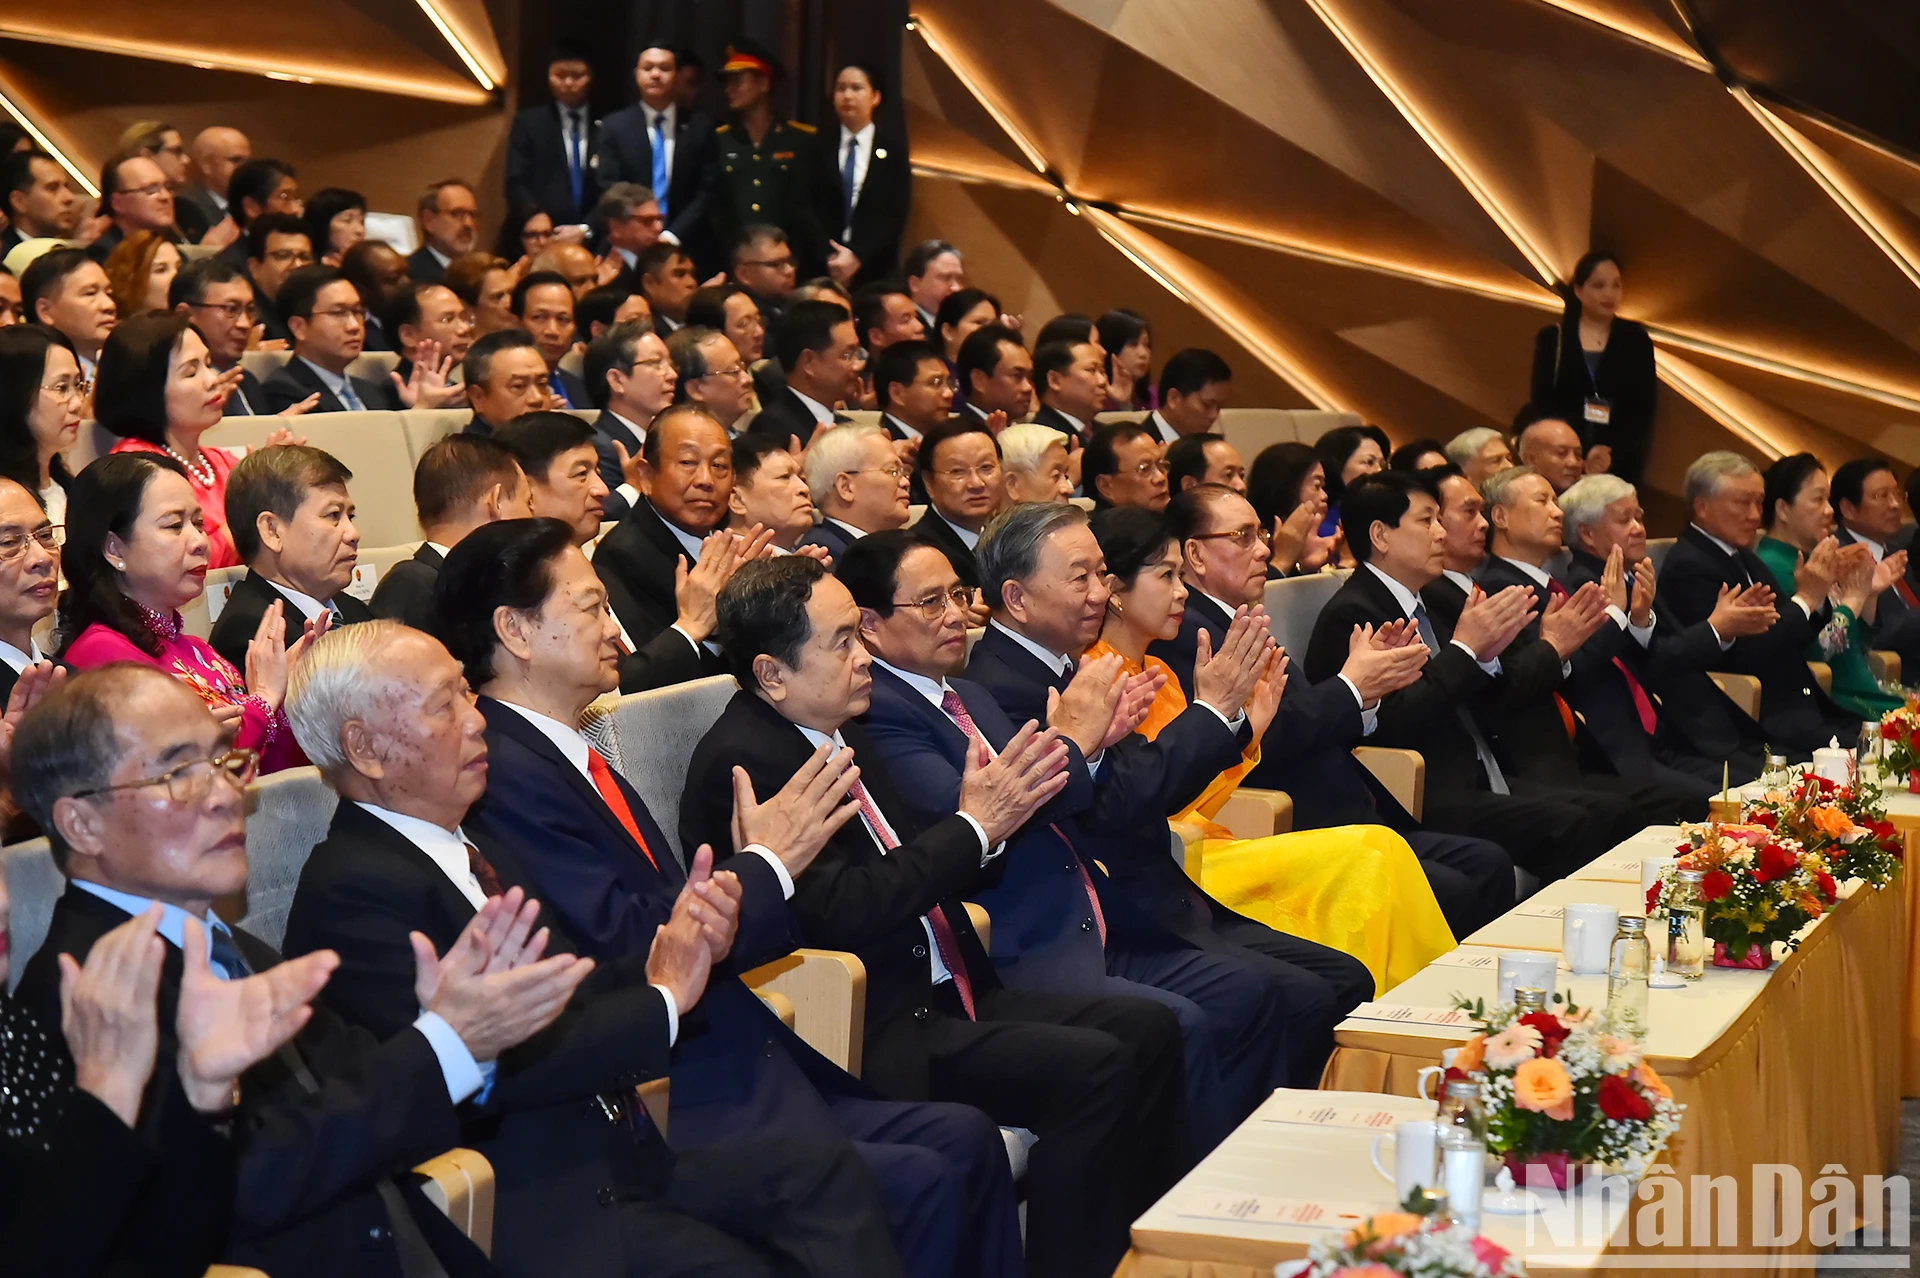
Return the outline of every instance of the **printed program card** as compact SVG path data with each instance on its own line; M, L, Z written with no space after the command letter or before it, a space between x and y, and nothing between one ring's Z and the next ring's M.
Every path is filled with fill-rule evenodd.
M1464 1013L1454 1009L1368 1001L1359 1005L1348 1015L1353 1018L1400 1023L1439 1026L1471 1026L1474 1022Z
M1378 1130L1389 1130L1406 1119L1398 1112L1384 1108L1320 1103L1296 1103L1285 1105L1264 1105L1258 1114L1262 1121L1282 1124Z
M1521 905L1510 912L1509 917L1521 917L1563 920L1565 907L1561 905Z
M1432 962L1429 966L1461 968L1476 970L1497 971L1499 956L1497 951L1460 948L1444 954Z
M1176 1210L1178 1215L1186 1218L1344 1230L1354 1228L1382 1208L1375 1204L1345 1203L1319 1200L1270 1198L1253 1195L1228 1195L1200 1191L1187 1196Z

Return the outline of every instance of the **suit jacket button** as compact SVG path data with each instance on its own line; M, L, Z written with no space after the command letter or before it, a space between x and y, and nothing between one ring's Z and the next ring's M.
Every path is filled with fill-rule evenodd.
M611 1206L614 1200L614 1190L610 1187L603 1187L596 1191L595 1199L600 1206Z
M928 953L926 945L915 945L912 950L913 957L917 959L925 959Z
M1092 931L1094 927L1093 920L1089 918L1083 920L1081 926L1083 931Z
M770 1039L763 1045L763 1055L768 1058L774 1057L774 1045Z
M929 1017L930 1013L928 1008L925 1007L915 1008L912 1014L917 1021L926 1021Z

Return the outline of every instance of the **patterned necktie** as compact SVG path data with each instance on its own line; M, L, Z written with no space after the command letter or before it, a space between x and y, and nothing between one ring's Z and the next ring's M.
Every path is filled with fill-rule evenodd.
M1506 795L1511 793L1502 769L1473 717L1465 705L1458 705L1455 715L1472 742L1476 757L1482 768L1492 793ZM1413 616L1418 632L1429 650L1437 655L1440 651L1440 646L1423 602L1416 602Z
M977 1020L971 980L961 955L956 933L939 905L935 905L925 916L929 924L941 959L950 974L968 1019ZM848 794L855 799L868 830L886 852L898 847L897 838L869 794L863 782L855 780Z
M1658 717L1651 697L1623 659L1617 656L1612 659L1612 664L1624 679L1643 731L1650 737L1657 733ZM1549 590L1557 597L1568 597L1568 592L1563 584L1556 579L1551 579ZM1631 578L1629 574L1628 587L1631 592ZM1574 735L1569 727L1569 736Z
M504 895L505 890L495 870L475 846L468 842L466 846L469 869L484 895L489 898Z
M239 949L231 933L226 928L209 924L210 946L210 962L231 980L241 980L253 974L250 966Z
M667 159L667 141L665 129L666 115L662 112L654 116L652 143L652 162L651 181L661 218L666 219L669 211L668 192L670 181Z
M1068 848L1073 857L1073 863L1083 885L1103 947L1108 934L1103 911L1094 885L1074 846L1057 824L1050 823L1049 827ZM941 708L957 725L970 741L985 740L957 692L948 687L943 694ZM991 757L995 753L990 743L986 743Z
M857 158L859 150L859 140L857 135L850 135L842 172L843 213L842 226L850 228L855 200L855 185L857 173Z
M588 753L588 770L597 791L623 827L639 846L653 868L658 872L659 864L639 828L630 807L616 782L605 758L590 746Z

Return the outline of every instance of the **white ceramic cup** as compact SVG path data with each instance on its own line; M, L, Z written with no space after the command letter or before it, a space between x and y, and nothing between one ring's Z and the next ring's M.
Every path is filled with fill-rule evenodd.
M1617 927L1619 912L1613 907L1601 904L1582 903L1565 905L1563 919L1563 952L1573 973L1585 975L1601 974L1606 971L1611 944Z
M1392 1133L1382 1133L1374 1138L1369 1156L1377 1173L1394 1183L1396 1204L1405 1203L1415 1189L1432 1185L1436 1175L1437 1123L1429 1119L1402 1122ZM1390 1140L1394 1143L1393 1171L1389 1171L1382 1161L1383 1145Z
M1437 1102L1441 1093L1446 1070L1452 1067L1460 1049L1456 1048L1448 1048L1441 1051L1441 1065L1424 1067L1416 1073L1416 1091L1424 1099ZM1435 1091L1430 1094L1426 1088L1430 1079L1435 1082Z
M1503 952L1498 956L1497 975L1497 1002L1503 1006L1513 1003L1515 988L1538 988L1545 991L1550 1004L1556 988L1557 960L1551 953L1528 952Z
M1677 864L1678 857L1658 857L1656 858L1644 858L1641 862L1640 884L1643 898L1656 882L1667 879Z

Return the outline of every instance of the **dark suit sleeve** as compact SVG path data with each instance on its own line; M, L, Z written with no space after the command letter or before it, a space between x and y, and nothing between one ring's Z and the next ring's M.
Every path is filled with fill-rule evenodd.
M1094 820L1112 831L1134 833L1143 825L1161 824L1194 802L1217 777L1240 759L1241 742L1211 709L1194 704L1165 727L1154 741L1136 734L1104 752L1095 775Z
M636 651L621 658L619 669L621 693L632 693L700 679L707 674L701 655L685 635L669 626Z
M702 118L697 125L688 127L676 144L676 161L679 147L692 147L693 194L671 210L670 230L683 245L698 241L704 233L709 221L714 192L719 179L714 126Z
M922 822L930 824L957 810L963 771L922 726L897 715L873 715L864 724L875 745L883 750L888 774L900 795ZM1028 826L1041 826L1088 811L1094 797L1094 785L1081 752L1069 741L1068 785L1029 820ZM969 700L969 711L990 741L1009 742L1014 731L996 705L988 701L984 707Z
M1562 330L1557 324L1541 328L1536 334L1530 381L1530 403L1541 411L1549 411L1555 400L1556 392L1556 359Z
M1775 582L1778 619L1767 631L1759 635L1736 638L1714 668L1740 670L1763 666L1787 653L1797 658L1818 631L1818 627L1792 598L1792 583ZM1670 554L1657 588L1664 608L1685 626L1705 622L1716 606L1723 581L1693 546L1683 543Z
M595 179L602 189L621 181L638 180L650 186L651 174L637 176L638 157L628 155L626 129L629 113L624 110L607 117L601 125L594 153L594 169Z
M284 367L268 377L262 387L266 401L265 413L274 414L304 400L313 392L294 379ZM321 404L316 406L316 411L328 411L330 406L326 402L328 397L323 394Z
M515 117L510 130L505 168L507 201L510 209L535 206L539 201L533 189L533 172L536 164L535 149L535 117L532 112L523 111Z
M890 261L896 257L911 205L911 170L905 146L898 138L884 142L876 132L875 146L885 145L893 153L885 162L870 157L867 181L861 192L861 206L873 208L874 216L861 227L855 241L848 246L865 266Z
M1687 627L1675 625L1664 615L1656 626L1648 649L1646 680L1660 681L1677 674L1713 670L1722 660L1723 654L1717 634L1705 619Z
M436 623L437 612L433 605L433 587L430 574L424 567L407 560L390 568L378 584L369 606L374 616L398 620L414 628L431 633Z
M253 639L264 611L255 607L256 601L248 591L243 591L241 583L236 583L226 605L210 630L207 642L238 671L246 671L246 650Z

